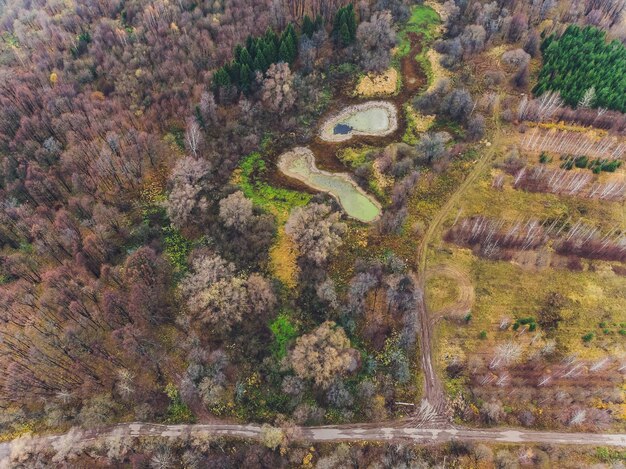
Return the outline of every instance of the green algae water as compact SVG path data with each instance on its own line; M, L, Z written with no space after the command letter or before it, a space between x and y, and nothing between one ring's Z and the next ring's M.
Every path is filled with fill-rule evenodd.
M381 211L379 206L374 200L358 187L351 177L343 173L330 173L320 170L315 166L313 154L307 148L299 148L280 156L278 166L284 174L299 180L317 190L329 193L337 199L347 215L360 221L367 223L376 220L379 216Z
M374 107L356 112L339 123L349 127L353 130L364 133L368 133L377 134L385 131L390 128L389 111L385 108Z

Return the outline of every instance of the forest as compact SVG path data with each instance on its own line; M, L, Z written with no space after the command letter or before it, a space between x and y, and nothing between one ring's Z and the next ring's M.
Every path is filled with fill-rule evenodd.
M600 29L590 26L581 28L572 24L561 36L550 35L542 42L541 49L544 61L534 91L538 96L549 90L558 91L565 102L571 106L590 107L601 107L626 112L626 47L618 40L607 42L606 33Z
M225 467L450 467L500 467L607 464L625 459L619 449L577 447L573 462L557 444L504 445L495 441L437 443L433 450L398 442L306 442L307 428L328 425L371 432L385 440L384 425L475 431L513 427L520 431L624 433L626 227L623 212L626 195L626 0L327 0L116 0L110 1L0 0L0 368L0 466L15 467ZM247 441L208 434L205 438L97 437L112 426L136 422L158 425L259 425L259 439ZM51 448L37 447L37 435L60 435ZM285 155L294 157L291 176L279 165ZM357 217L366 203L370 218Z

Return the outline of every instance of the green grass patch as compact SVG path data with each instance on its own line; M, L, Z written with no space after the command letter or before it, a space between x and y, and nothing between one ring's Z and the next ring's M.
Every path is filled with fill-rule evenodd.
M187 262L189 254L192 248L192 242L183 236L180 231L171 225L163 228L164 255L169 260L173 267L175 274L179 277L183 275L187 272L188 268Z
M440 24L440 20L439 16L435 10L428 6L422 5L416 5L411 12L411 16L407 22L402 28L398 35L398 49L397 58L405 57L409 52L411 48L409 33L422 34L424 42L429 42L434 39L436 31L436 26Z

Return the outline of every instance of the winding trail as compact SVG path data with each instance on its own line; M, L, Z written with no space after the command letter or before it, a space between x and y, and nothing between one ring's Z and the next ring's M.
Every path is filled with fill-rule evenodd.
M431 220L417 251L414 279L419 288L424 292L427 273L427 255L429 246L434 239L445 219L469 187L477 180L493 159L501 134L497 130L490 147L486 148L482 156L477 160L473 169L457 189ZM418 306L418 316L420 328L420 359L424 373L424 399L428 405L421 408L433 409L437 415L427 419L435 422L448 421L446 414L446 400L441 379L434 370L432 352L432 333L434 321L426 306L424 294L422 294ZM416 417L420 418L420 410Z

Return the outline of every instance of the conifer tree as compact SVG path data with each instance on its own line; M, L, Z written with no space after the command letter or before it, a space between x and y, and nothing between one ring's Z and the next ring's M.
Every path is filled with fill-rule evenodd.
M316 30L316 26L308 15L305 15L303 20L302 29L302 34L306 35L307 37L311 38Z
M292 54L290 49L287 43L287 41L282 41L279 52L279 58L281 62L290 63L291 61Z
M338 10L335 16L333 26L333 36L336 42L345 47L346 46L354 42L356 38L356 33L357 25L355 12L352 4L349 5Z
M340 29L340 43L344 46L345 46L351 43L351 39L349 27L347 23L348 22L343 22Z
M239 81L240 83L240 87L243 91L247 91L249 88L251 81L251 71L250 67L246 64L242 64L240 70L240 77Z
M222 87L226 87L231 85L231 80L229 75L224 67L220 67L215 73L213 77L213 81L214 87L218 88Z

